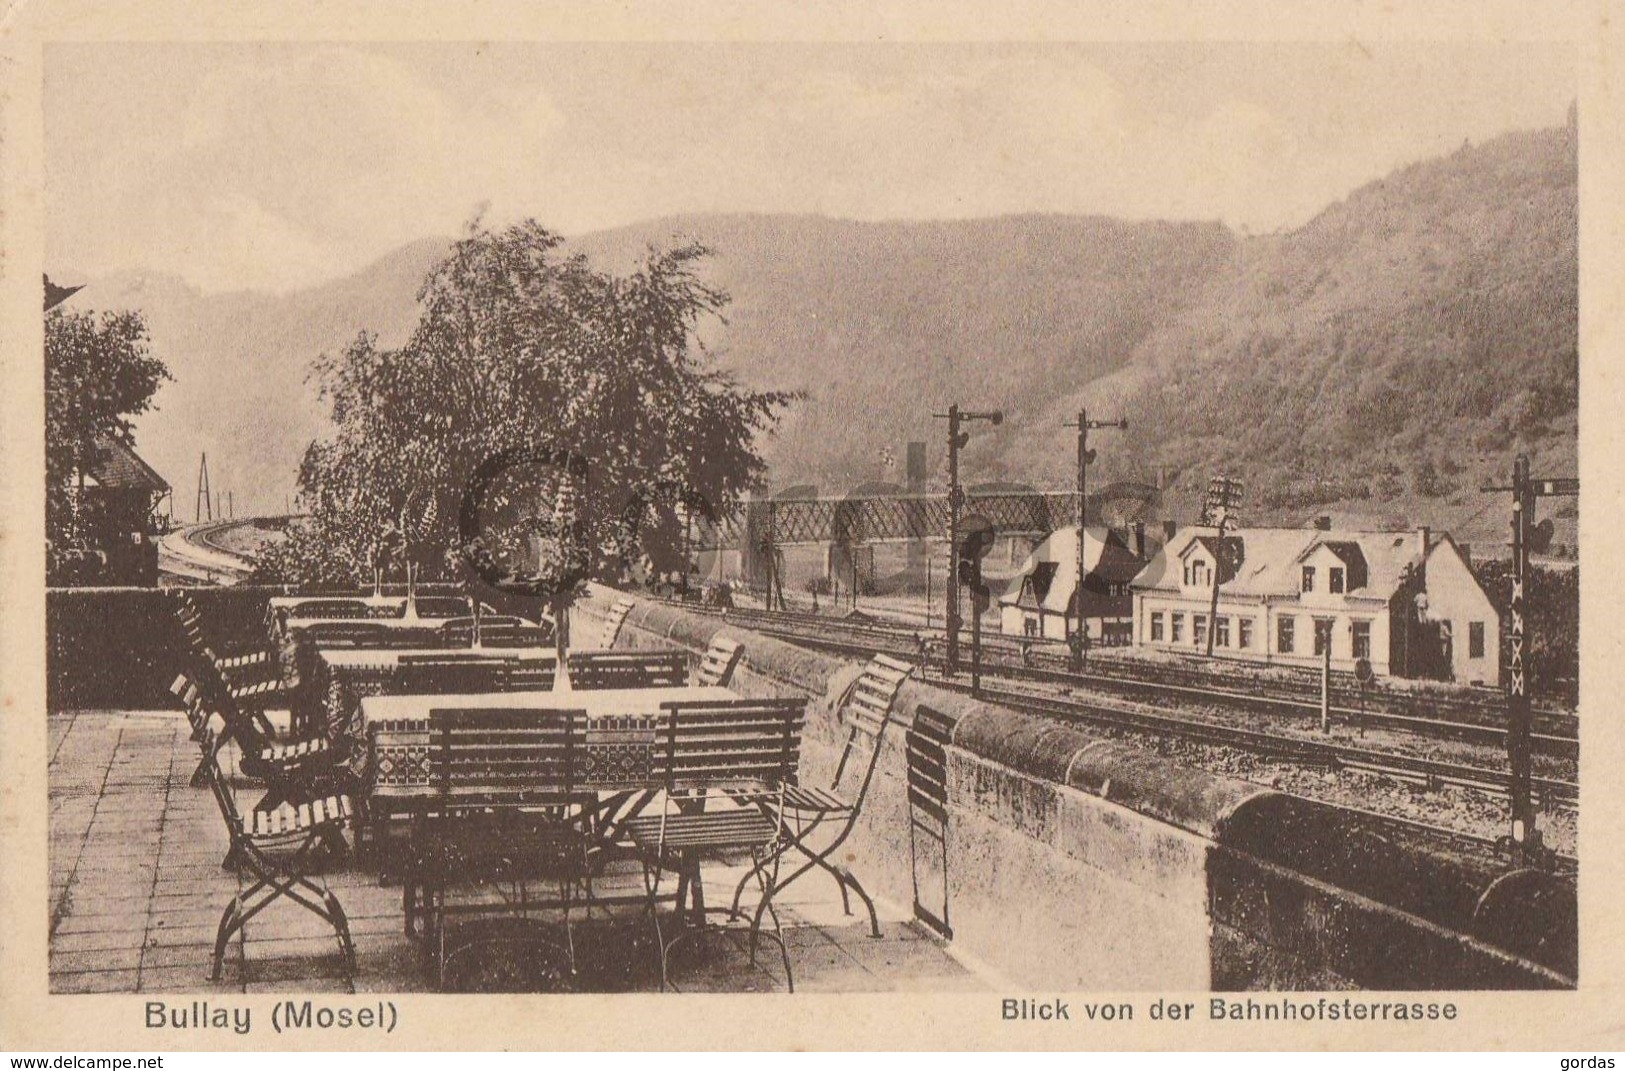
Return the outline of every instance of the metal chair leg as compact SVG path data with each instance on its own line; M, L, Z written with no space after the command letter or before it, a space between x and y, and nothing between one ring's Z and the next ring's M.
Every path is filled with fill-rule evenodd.
M231 936L241 928L239 920L241 912L241 895L239 894L227 906L222 916L217 932L212 961L210 981L219 981L221 977L225 948Z
M848 886L856 893L865 905L871 925L871 937L877 939L882 936L875 904L856 876L848 868L842 867L838 869L842 877L843 890Z

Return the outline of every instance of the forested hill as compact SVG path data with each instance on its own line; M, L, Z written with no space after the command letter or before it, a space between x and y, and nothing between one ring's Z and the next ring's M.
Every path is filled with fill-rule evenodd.
M1012 425L1042 413L1058 396L1125 368L1157 326L1186 311L1231 270L1239 244L1220 224L1128 223L1101 218L1030 216L947 222L855 222L791 216L717 216L662 220L586 238L579 244L605 263L629 265L646 242L693 236L715 249L714 275L734 296L726 330L713 333L721 357L750 384L806 390L771 449L776 483L815 482L836 493L869 478L901 479L906 440L928 440L933 463L941 463L946 424L931 417L955 401L969 407L1003 406ZM1013 436L978 441L969 466L985 476L1024 474L1043 459L1001 455ZM889 472L882 464L888 454L899 461Z
M1187 490L1203 485L1211 472L1231 471L1249 478L1256 507L1288 513L1335 503L1380 512L1396 500L1427 513L1426 499L1458 499L1484 474L1508 470L1512 451L1530 450L1538 471L1573 475L1577 448L1577 212L1575 131L1566 128L1509 136L1402 170L1334 205L1296 233L1244 240L1230 273L1193 304L1160 322L1116 376L1091 384L1053 406L1050 421L1087 400L1109 403L1132 421L1113 452L1165 467Z
M1515 134L1409 167L1358 191L1293 233L1241 238L1218 224L1130 222L1084 217L1029 216L950 222L854 222L802 216L686 216L585 236L573 242L605 267L625 269L646 243L698 237L717 252L710 271L735 297L726 322L706 332L721 361L749 384L807 391L768 450L776 486L815 481L830 492L874 478L900 480L905 442L924 438L940 465L944 427L929 416L951 402L1006 411L1002 429L978 428L966 464L972 477L1069 486L1073 441L1062 425L1084 404L1100 415L1129 417L1131 429L1100 434L1100 477L1169 478L1180 511L1211 472L1228 470L1249 480L1254 519L1297 517L1332 505L1414 517L1447 524L1485 464L1524 446L1553 474L1573 473L1576 444L1576 160L1573 128ZM140 444L188 502L199 448L240 488L260 484L277 507L319 419L302 383L310 359L367 326L397 340L411 322L417 282L444 242L424 240L349 278L294 295L226 294L202 298L173 283L94 285L74 300L88 308L133 305L149 312L156 348L176 374L138 430Z

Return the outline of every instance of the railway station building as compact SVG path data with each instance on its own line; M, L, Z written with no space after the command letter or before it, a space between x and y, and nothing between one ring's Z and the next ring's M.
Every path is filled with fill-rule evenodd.
M1320 666L1329 647L1332 668L1350 671L1363 658L1377 675L1498 685L1500 681L1500 618L1472 571L1467 554L1450 536L1422 528L1405 532L1336 531L1324 528L1241 528L1219 539L1211 528L1181 528L1131 582L1133 643L1137 648L1169 652L1205 652L1211 626L1215 656L1269 664ZM1217 612L1213 602L1214 585L1218 586Z
M128 445L112 436L97 436L82 469L70 474L67 491L79 536L74 546L48 546L48 583L54 586L158 586L159 507L171 491L169 484Z
M1077 616L1078 539L1076 527L1065 527L1050 534L1027 556L1018 579L999 601L1002 634L1057 641L1067 640ZM1091 527L1086 531L1083 613L1089 640L1096 645L1128 645L1132 640L1133 599L1129 584L1146 564L1144 528L1137 525L1124 533L1104 527Z

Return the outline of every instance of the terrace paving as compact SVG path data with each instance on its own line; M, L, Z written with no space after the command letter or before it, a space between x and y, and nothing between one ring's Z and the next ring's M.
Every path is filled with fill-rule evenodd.
M153 993L402 992L433 990L432 970L403 930L400 890L345 860L321 877L345 908L357 949L358 971L348 976L331 932L319 919L284 899L249 923L244 941L230 944L221 982L207 978L220 913L240 888L237 874L221 865L230 841L210 791L188 785L198 755L185 718L178 712L79 711L54 714L49 719L50 867L50 989L56 993L131 992ZM799 992L936 991L988 990L1000 980L965 964L894 905L881 902L883 937L870 939L866 920L843 914L833 883L809 876L778 900ZM603 992L659 989L648 925L634 913L578 922L574 931L580 974L573 987ZM742 936L720 936L692 943L673 968L673 981L684 992L773 992L786 988L782 965L771 943L750 963ZM524 988L537 985L535 942L497 942L463 958L475 988ZM600 892L641 889L641 871L616 867L596 884ZM713 900L733 886L706 871ZM253 785L237 783L243 807L258 797ZM560 936L549 921L522 932Z

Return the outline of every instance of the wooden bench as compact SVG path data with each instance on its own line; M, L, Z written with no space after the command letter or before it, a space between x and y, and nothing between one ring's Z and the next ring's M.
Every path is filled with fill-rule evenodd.
M403 908L409 933L420 916L435 954L438 982L444 985L449 915L518 914L552 908L564 911L567 951L574 971L571 909L586 902L590 840L571 812L583 799L578 783L586 728L586 710L549 711L545 717L527 709L432 709L429 719L429 764L434 793L415 825L403 875ZM513 895L452 903L445 896L450 887L512 886ZM538 900L530 896L530 882L554 883L557 895Z
M805 698L743 698L723 701L685 701L661 703L661 724L654 741L656 772L665 790L661 813L639 816L626 824L628 835L655 875L649 886L649 910L660 955L662 988L669 983L671 950L681 941L702 931L705 914L739 915L735 909L703 905L701 867L704 862L746 855L760 863L775 857L786 843L782 812L741 804L735 794L741 790L767 793L780 802L797 775L807 702ZM675 872L678 880L675 898L679 914L703 925L681 926L674 937L665 939L656 907L662 872ZM776 911L764 900L763 907L774 924L770 937L779 945L790 990L794 989L793 972ZM751 927L753 952L763 916L759 911Z
M623 689L681 687L687 685L687 661L681 652L583 651L569 654L569 672L572 687L578 689Z

